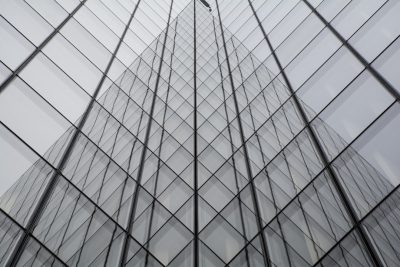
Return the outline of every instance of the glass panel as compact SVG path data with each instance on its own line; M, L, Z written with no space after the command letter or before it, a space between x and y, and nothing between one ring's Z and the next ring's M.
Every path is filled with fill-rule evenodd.
M120 18L117 18L110 8L107 7L102 1L90 0L88 1L87 1L86 5L95 15L98 18L119 37L120 36L121 36L125 26L122 22Z
M173 218L167 222L154 237L150 240L149 245L149 249L162 263L166 265L187 245L192 238L191 232L184 227L179 221Z
M69 265L80 266L99 266L107 264L114 267L118 262L118 257L124 237L124 233L120 227L116 225L113 221L100 210L93 205L93 203L71 186L63 177L59 176L59 180L49 200L37 225L34 230L34 235L45 245Z
M163 265L147 251L144 249L142 249L126 262L125 266L130 267L145 267L149 266L156 267L163 267Z
M4 214L2 210L0 210L0 265L4 266L8 258L13 251L14 247L16 244L22 233L22 229Z
M5 65L0 62L0 84L1 84L9 77L11 73L10 69L5 66Z
M167 266L174 267L190 267L195 266L194 263L194 254L193 256L194 251L193 246L193 242L191 242L185 249L184 251L180 252L180 254Z
M174 214L189 198L192 194L192 191L190 187L184 182L179 178L176 178L158 198L161 203L172 213Z
M213 177L212 177L203 185L199 191L199 195L203 197L216 211L220 211L234 196L231 191L228 190L225 185L220 182L217 178Z
M280 46L276 48L276 52L279 59L283 67L286 67L291 60L312 40L323 28L323 24L314 14L310 14L305 21L302 22L296 29Z
M111 57L111 52L99 41L75 19L71 18L68 22L60 31L63 36L67 39L82 53L101 70L104 71Z
M79 5L80 1L81 0L55 0L69 13L70 13Z
M297 95L301 101L300 102L305 110L306 110L310 120L317 114L342 90L360 73L363 68L361 64L345 47L343 47L337 52L298 90Z
M56 27L67 17L68 13L54 0L43 0L39 1L31 0L26 0L26 2L51 24L52 24L53 27Z
M200 234L201 240L208 246L222 259L227 263L238 253L240 249L245 243L245 241L241 235L220 216L217 216Z
M317 131L317 134L324 146L330 159L334 157L348 144L384 110L393 102L393 98L368 72L364 72L342 93L320 114L312 124Z
M387 1L383 0L370 1L358 0L352 0L340 13L332 22L332 26L346 39L350 38L351 35L368 19ZM330 1L324 1L324 3L334 4ZM338 5L335 2L334 5Z
M199 266L202 267L222 267L226 265L222 262L222 260L214 253L216 252L211 251L203 242L199 241L200 245L199 252Z
M90 100L89 95L84 91L61 70L44 55L40 53L23 70L20 75L31 87L56 108L72 123L77 122L78 118L83 114Z
M251 267L258 267L265 266L264 263L264 259L262 253L253 246L251 244L241 251L239 255L235 257L233 261L229 264L229 266L236 267L240 267L244 266Z
M50 34L53 29L42 17L23 0L16 0L12 1L4 0L0 0L0 4L1 8L0 13L4 18L21 32L24 36L30 40L37 46Z
M37 203L49 180L54 174L53 169L29 149L9 131L2 125L0 127L0 175L1 179L0 198L0 208L9 214L22 225L26 224L32 211L34 210Z
M51 41L44 47L43 52L68 75L78 83L88 94L92 95L96 88L99 82L102 75L101 71L98 69L86 58L71 44L63 37L59 34L55 35Z
M370 62L388 45L400 34L400 19L398 15L400 12L400 2L393 0L387 2L385 6L370 19L350 40L350 42L354 47L362 55Z
M350 198L355 205L357 212L362 216L367 212L396 186L400 183L399 175L400 171L400 144L397 139L400 133L400 104L395 104L375 123L350 147L333 163L333 167L341 179Z
M391 194L389 198L384 201L377 209L364 220L363 224L371 236L385 263L389 266L397 266L400 261L400 230L399 226L400 210L398 204L400 197L400 190L396 188L396 191Z
M372 66L376 68L384 78L386 78L395 88L400 94L400 75L398 75L398 70L400 66L400 39L397 39L388 49L373 62Z
M354 230L334 248L330 253L326 255L320 263L315 266L320 267L326 267L324 266L337 267L349 266L360 267L370 267L375 266L372 262L368 254L362 241L358 235Z
M28 243L21 256L16 266L41 266L56 267L67 266L62 262L60 261L51 254L48 249L43 246L35 240L30 237Z
M25 141L42 155L48 150L50 146L64 134L71 125L47 103L31 89L21 80L17 78L0 94L0 120L9 127Z
M341 43L328 29L325 29L301 52L291 64L287 67L286 72L293 88L293 90L297 90L309 77L315 71L319 68L322 63L326 60L340 47Z
M83 26L111 52L113 52L118 42L118 38L113 31L109 28L89 9L85 5L75 14L75 19Z
M34 51L34 46L11 26L7 21L0 17L0 36L1 40L0 45L0 60L10 68L10 69L14 70Z
M295 7L280 21L278 25L275 26L269 34L269 37L273 46L273 47L277 47L306 17L311 11L302 1L298 1ZM283 6L287 8L293 8L282 1L278 9ZM264 23L265 26L269 27L274 25ZM274 14L279 14L279 10L275 10ZM294 3L297 1L291 1Z

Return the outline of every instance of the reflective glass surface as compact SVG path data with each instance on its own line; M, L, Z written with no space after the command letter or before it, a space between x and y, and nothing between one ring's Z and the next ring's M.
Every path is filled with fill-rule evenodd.
M398 201L400 178L400 82L399 78L400 60L400 2L396 0L164 0L0 0L0 266L183 266L285 267L304 266L400 266L400 239Z

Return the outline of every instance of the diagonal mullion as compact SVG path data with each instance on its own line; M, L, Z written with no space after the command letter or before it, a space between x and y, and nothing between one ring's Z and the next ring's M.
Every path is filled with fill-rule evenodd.
M281 111L284 106L289 104L289 102L293 101L293 95L295 94L290 94L290 95L287 99L283 101L279 108L278 108L273 112L272 112L267 120L256 129L255 133L249 136L249 137L246 142L246 143L250 141L250 140L255 134L257 132L262 129L264 125L268 123L270 120L274 125L274 119L277 114ZM328 107L330 103L331 103L336 99L337 99L340 94L347 88L347 86L340 92L339 92L337 96L336 96L317 114L314 117L310 122L310 124L315 120L320 113ZM282 147L283 150L286 147L291 143L289 141L287 144ZM292 138L294 138L300 134L302 129L300 129L300 131ZM271 160L271 161L279 154L277 151L277 153ZM236 150L237 151L243 146L239 146ZM358 75L354 78L355 80L358 76ZM348 83L351 84L351 83L352 82ZM204 148L207 149L207 148L208 147Z
M159 62L158 74L156 78L154 93L151 105L149 120L146 131L144 142L144 146L147 147L150 136L151 128L153 120L156 98L161 76L160 74L162 69L165 50L167 38L169 30L172 10L174 0L171 0L169 13L166 28L161 54L161 59ZM139 187L136 187L134 195L129 209L128 216L128 226L127 230L129 234L132 229L137 205L138 203ZM123 243L123 247L122 252L120 256L120 266L122 266L126 263L129 249L130 245L130 239L125 238ZM140 185L143 173L147 149L143 149L142 152L136 181Z
M265 229L269 225L271 221L272 221L284 211L292 202L296 200L298 196L308 188L310 184L314 182L317 177L321 174L326 171L327 167L325 167L317 173L303 188L299 190L295 196L282 208L276 213L264 227ZM392 104L377 118L361 133L350 143L343 149L343 151L338 154L332 161L332 162L339 158L346 150L347 148L351 147L351 146L358 138L360 136L370 127L374 124L374 122L378 120L383 114L393 106L393 104ZM279 152L267 165L266 167L273 163L276 158L281 154ZM282 150L286 149L292 142L291 140ZM301 133L300 131L294 138L297 138ZM259 173L260 173L265 170L261 170L260 172L255 175L255 177L257 177ZM258 192L261 193L263 192Z
M116 118L115 118L113 114L111 114L109 113L111 112L103 107L100 109L103 109L113 117L114 117L115 120L119 122L122 127L124 128L135 137L138 139L140 138L138 136L139 132L137 134L133 134L130 129L126 128L125 125ZM136 101L131 99L131 101L135 103L135 105L141 109L141 113L146 115L149 116L149 113L142 109L141 106L136 103ZM180 144L181 143L177 140L175 138L171 133L168 133L171 138ZM188 151L186 147L185 147L181 144L185 150L190 153L192 152ZM159 123L155 120L153 121L160 127ZM156 98L162 100L160 101L164 101L157 97L159 96L156 96ZM146 98L145 97L143 101L145 101ZM140 122L139 125L138 127L140 127ZM118 90L122 90L122 91L124 90L120 89ZM185 121L184 119L183 122Z
M324 167L319 173L315 175L315 177L308 182L287 204L274 215L271 219L263 228L263 230L267 228L271 222L281 214L291 203L297 199L297 197L309 187L311 183L313 183L318 176L325 171L326 171L327 167ZM357 138L357 136L351 143L346 146L344 150L337 155L332 161L333 161L343 154L346 149L347 148L351 146ZM377 118L361 133L358 136L362 135L373 123L381 117L384 112ZM277 158L280 154L279 152L270 162L268 165L273 164L275 158ZM291 141L283 147L282 151L283 150L287 147L293 142ZM293 138L297 138L302 132L300 132ZM392 103L386 110L390 109L393 105ZM254 237L253 240L249 241L248 244L249 244L257 237ZM238 254L243 250L244 249L240 250ZM259 175L257 174L254 176L256 177ZM265 170L261 170L260 172L261 172ZM229 203L225 206L229 205L230 201ZM260 232L258 234L262 232L260 230ZM243 191L244 189L240 190ZM261 193L263 192L258 192Z
M308 0L302 0L312 11L312 13L316 15L321 22L337 37L340 41L358 60L379 82L397 101L400 101L400 93L378 72L375 69L343 36L315 9Z
M259 136L257 133L253 117L251 106L248 99L246 92L246 88L244 87L244 91L246 99L247 106L248 106L252 123L254 134L256 138L261 151L262 159L264 167L266 163L264 155L260 141ZM272 198L275 209L276 210L278 210L278 207L276 203L276 197L270 180L268 176L268 180ZM282 231L282 225L280 220L278 216L277 219L278 226L282 234L282 236L284 235L284 231ZM286 245L285 248L285 252L287 256L289 263L290 266L292 266L292 263L289 256L289 250L288 252ZM271 120L273 125L273 127L276 133L276 136L280 136L277 133L277 128L274 122L274 120ZM239 67L239 71L241 75L242 81L243 87L244 85L242 72L240 68ZM233 48L236 51L235 47L234 42L232 42ZM265 167L265 173L268 175L267 169ZM264 90L262 90L264 98L265 100L264 91ZM256 188L256 196L257 198L257 193L258 191ZM257 74L256 72L256 77L258 80ZM237 58L238 58L237 54L235 53ZM245 147L248 142L244 145ZM282 147L281 143L280 146ZM285 155L284 158L286 159ZM249 178L252 179L253 177ZM282 152L283 154L283 149ZM247 249L246 252L247 254Z
M94 202L94 200L92 199L84 192L80 189L73 183L62 174L60 172L59 174L62 178L67 184L69 186L74 190L75 190L86 199L92 205L98 210L106 216L108 220L109 220L119 227L122 231L126 232L126 230L113 218L108 214L103 211L103 210L98 203ZM36 154L39 159L49 166L53 166L48 161L39 154L33 150L34 149L30 146L15 134L14 132L1 122L0 123L0 124L4 127L9 131L34 153ZM135 242L140 243L129 234L131 233L125 233L135 240ZM30 238L35 236L31 233L29 233ZM141 189L145 191L149 194L146 189L142 187ZM133 180L134 179L129 176L128 178ZM92 142L88 139L87 138L88 142ZM141 185L136 184L136 185L141 187ZM41 243L45 248L46 246ZM96 146L95 144L92 145Z
M43 207L46 205L59 180L59 174L65 166L78 139L79 133L85 123L94 104L96 98L99 93L108 72L111 68L111 66L122 43L123 38L128 30L131 22L132 21L140 2L139 0L134 9L120 39L100 81L99 82L85 112L76 129L73 136L64 152L55 172L50 179L27 223L25 234L19 239L6 265L7 266L16 266L20 258L28 243L29 238L29 234L33 233L35 227L44 211ZM79 9L85 4L86 0L82 1L56 29L53 33L44 40L31 55L28 59L23 62L12 75L0 86L0 92L15 78L17 74L25 68L25 67L58 32Z
M238 120L240 136L243 147L247 174L249 178L250 182L250 186L252 198L256 212L257 224L258 229L261 230L262 228L261 214L259 205L258 200L256 197L256 191L252 178L253 177L250 165L250 161L247 149L245 145L245 140L242 123L239 114L239 108L235 90L234 81L232 75L228 54L222 23L222 20L219 8L218 0L215 0L216 5L218 17L223 45L224 50L227 63L229 80L230 80L230 86L231 86L235 109ZM263 231L259 236L263 254L263 258L265 266L271 266L271 262L267 246L266 238Z
M162 148L162 143L163 143L165 128L164 130L165 117L167 109L167 105L168 101L169 93L170 86L167 87L167 92L164 109L163 119L161 127L162 127L162 131L160 139L160 145L158 149L158 153L157 168L154 187L153 193L155 199L158 186L159 173L160 169L160 159ZM153 222L154 211L155 207L155 203L154 198L151 205L151 210L148 229L147 238L148 241L146 247L148 251L149 249L150 241ZM169 73L168 85L169 85L172 73L172 54L173 56L175 46L176 30L178 23L178 17L177 17L175 22L174 41L173 50L171 54L171 58L170 63L171 65ZM148 261L148 254L146 254L145 265L147 265ZM166 36L168 36L167 33Z
M82 0L73 10L50 34L46 39L42 41L28 57L16 68L13 72L0 86L0 93L2 93L7 86L16 78L19 74L42 50L52 39L64 26L80 9L86 2L88 0ZM116 53L113 54L116 55Z
M31 238L36 242L47 252L55 259L61 263L65 266L67 266L67 265L63 260L58 257L58 255L53 252L44 245L42 244L40 240L37 239L34 235L30 235L30 239ZM21 225L11 216L1 208L0 209L0 214L4 216L6 220L10 220L11 224L10 223L10 228L12 223L13 224L19 228L20 229L18 230L23 232L27 230ZM1 238L4 238L5 234L4 236ZM38 253L40 251L39 249Z
M303 122L309 130L310 135L313 142L316 145L317 151L328 171L331 177L337 191L352 221L352 223L356 225L359 219L353 205L350 200L344 188L339 179L329 164L328 158L319 140L316 135L315 131L310 125L307 119L306 113L299 100L293 89L284 69L276 53L273 48L269 38L264 29L252 4L250 0L248 2L253 14L257 21L259 27L263 34L265 39L280 70L285 81L285 82L293 96L297 110L300 112ZM360 227L357 227L357 231L360 235L367 250L368 250L375 265L380 266L384 266L376 250L373 246L371 238L367 234L364 228ZM342 37L341 41L344 43Z

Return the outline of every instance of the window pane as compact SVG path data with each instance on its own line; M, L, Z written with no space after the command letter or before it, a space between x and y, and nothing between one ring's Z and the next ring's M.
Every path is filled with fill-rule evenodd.
M5 66L5 65L0 62L0 84L4 82L11 74L11 73L10 69Z
M21 79L16 79L0 94L0 120L9 127L25 141L35 149L39 153L43 155L55 141L59 139L61 135L65 133L70 126L68 122L47 103L30 88Z
M384 78L386 78L400 93L400 76L398 72L400 68L400 39L397 39L373 64Z
M29 216L34 209L37 202L53 173L52 169L45 161L41 159L27 147L13 134L0 124L0 180L2 185L0 188L0 208L11 216L22 225L25 225L29 218Z
M362 216L367 212L396 186L400 183L399 175L400 171L400 144L397 139L400 134L400 104L395 104L369 129L333 163L333 167L338 174L356 207L356 211Z
M56 27L67 17L68 13L54 0L43 0L39 1L31 0L24 0L34 9L47 21L55 27Z
M393 98L368 72L364 72L340 95L320 114L312 124L316 129L321 140L330 158L333 158L345 145L349 143L366 127L386 108L393 102Z
M86 58L71 44L63 37L59 34L58 34L52 38L52 39L46 46L43 50L44 53L68 75L73 79L87 92L92 95L96 88L102 75L101 71L97 68Z
M399 203L400 197L400 190L397 190L387 199L364 220L363 224L372 238L385 263L389 266L393 267L397 266L400 260L400 249L399 245L400 239L400 228L398 219L400 215Z
M69 41L82 53L101 70L105 70L106 67L111 57L111 54L104 45L99 41L87 30L77 21L73 17L60 31L63 36Z
M42 17L23 0L15 0L11 1L7 0L0 0L0 14L19 30L20 32L30 40L37 46L50 34L53 29Z
M73 123L77 122L78 118L80 118L84 111L86 109L90 99L89 95L61 70L44 55L40 52L21 73L21 77L43 97L48 101Z
M400 14L400 2L396 0L390 1L380 10L350 39L350 43L370 62L391 42L400 34L400 17L397 15Z
M8 218L7 217L3 212L4 211L0 211L0 265L4 266L8 258L13 251L13 249L17 241L21 235L22 231L19 227Z
M334 97L350 83L363 68L361 64L346 48L343 47L330 59L298 90L297 95L301 101L301 103L308 114L310 119L314 118Z
M0 18L0 36L1 40L0 45L0 60L6 64L10 69L14 70L34 51L34 46L11 26L10 24L1 17Z

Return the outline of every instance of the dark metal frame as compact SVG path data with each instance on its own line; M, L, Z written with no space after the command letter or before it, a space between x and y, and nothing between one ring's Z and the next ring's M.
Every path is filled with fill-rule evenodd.
M314 130L308 121L305 111L293 89L284 69L272 45L266 32L263 27L261 22L250 0L248 0L249 6L251 7L253 14L256 19L260 29L262 32L278 67L295 103L297 110L299 111L304 124L309 131L311 138L317 149L318 154L326 167L328 172L343 203L349 215L353 225L356 225L356 228L366 248L371 256L371 259L377 267L378 266L383 267L384 265L376 250L374 248L372 240L363 227L359 227L357 223L360 220L342 184L330 165L328 158ZM313 12L316 12L314 8Z
M140 191L140 186L143 173L146 156L148 147L148 143L150 136L155 106L160 79L160 75L163 65L164 55L170 24L173 2L174 4L174 0L171 0L170 8L168 18L163 44L157 75L156 80L149 116L148 123L146 130L143 148L142 152L136 181L138 185L135 187L135 191L133 196L128 215L128 225L127 232L131 233L133 227L138 200L139 195ZM120 266L124 266L126 262L131 240L127 234L124 242L122 254L120 258Z
M262 222L260 209L256 192L256 188L254 184L252 172L250 165L250 161L247 149L246 144L242 123L239 110L238 100L237 99L232 72L229 59L229 55L227 50L222 21L219 7L218 0L215 0L221 33L222 41L228 69L228 75L229 77L236 114L239 127L240 136L242 144L244 155L245 160L246 170L248 176L252 198L254 204L255 214L257 222L257 227L260 232L259 236L263 254L263 258L265 266L272 266L267 245L265 234L262 230Z
M84 113L75 130L73 136L70 141L59 162L55 171L46 187L30 217L26 226L26 230L23 235L18 241L6 265L7 267L16 266L29 240L29 237L33 232L56 186L58 182L61 172L68 160L77 141L79 135L86 121L104 82L107 74L110 69L113 62L132 21L141 0L138 0L134 10L131 15L129 20L109 62ZM0 87L0 92L5 89L8 84L18 75L41 50L60 30L87 1L83 0L69 15L35 50Z
M302 0L312 11L312 13L316 15L321 21L340 41L359 61L378 81L397 101L400 101L400 93L378 72L371 65L348 41L315 9L309 2L308 0Z
M28 223L22 238L18 242L7 266L15 266L30 237L34 237L32 233L59 179L61 172L70 156L80 133L94 104L108 73L140 2L139 0L135 8L101 79L80 122L75 130L73 137L69 143L54 173L44 191ZM353 222L353 229L356 229L363 240L366 248L370 253L374 262L378 266L383 266L380 258L361 223L367 215L371 213L385 200L392 195L399 186L386 196L363 218L359 219L343 187L330 166L329 161L316 134L307 119L303 108L299 101L271 44L254 9L250 0L249 4L268 44L275 60L290 91L297 108L305 124L305 128L309 130L320 155L332 179ZM196 75L197 71L196 64L196 0L194 4L194 110L193 118L194 122L194 186L195 190L194 237L194 248L195 266L199 266L198 227L198 203L197 130L197 88ZM235 92L230 64L226 46L223 28L217 0L216 0L218 15L229 73L230 82L232 90L242 143L242 147L244 151L247 172L249 176L251 190L256 209L256 215L259 227L261 221L255 188L253 182L249 159L237 100ZM400 102L400 93L388 82L337 32L307 0L302 0L324 24L384 87L396 100ZM87 1L83 0L63 21L31 54L0 86L0 94L4 90L60 30ZM171 0L170 10L159 68L149 119L138 175L138 184L140 184L151 127L157 90L159 81L165 47L171 15L173 0ZM132 204L128 228L132 228L140 185L137 185ZM259 230L261 234L264 258L270 264L265 236L263 236L262 225ZM124 244L124 256L120 257L122 266L129 247L129 235L126 235L126 240ZM335 246L316 262L317 265ZM349 231L340 239L342 240L353 231Z
M79 10L86 2L88 0L82 0L66 18L54 29L51 33L40 45L36 47L32 53L19 65L5 81L1 84L0 89L0 95L3 91L17 76L35 57L35 56L41 52L44 47L48 44L57 33L59 33L62 28Z
M198 196L198 161L197 157L198 155L197 124L197 60L196 62L197 56L197 44L196 34L197 36L196 27L196 0L193 0L193 6L194 10L193 11L193 36L194 34L193 41L194 41L193 48L194 65L193 68L194 77L193 81L194 85L194 92L193 96L194 106L193 119L194 137L193 141L194 167L193 169L194 173L194 243L193 247L194 253L194 266L199 266L199 224Z

